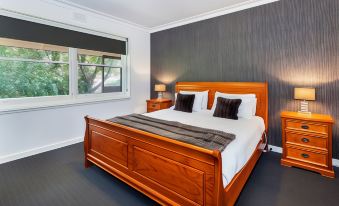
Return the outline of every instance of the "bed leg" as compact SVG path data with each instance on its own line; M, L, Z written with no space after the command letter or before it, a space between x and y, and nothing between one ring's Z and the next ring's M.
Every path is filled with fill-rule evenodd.
M92 166L93 164L93 163L86 159L85 160L84 164L85 168L88 168Z
M91 162L87 159L87 155L89 152L89 143L88 145L89 139L89 117L87 116L85 116L86 128L84 139L84 151L85 157L84 164L85 168L88 168L92 166L94 164Z

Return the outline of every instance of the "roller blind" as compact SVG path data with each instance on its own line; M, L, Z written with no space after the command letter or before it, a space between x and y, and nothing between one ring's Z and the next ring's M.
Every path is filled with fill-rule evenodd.
M121 40L113 39L85 33L61 28L18 19L4 16L0 16L0 37L9 38L28 41L63 46L99 51L121 54L126 54L126 42Z

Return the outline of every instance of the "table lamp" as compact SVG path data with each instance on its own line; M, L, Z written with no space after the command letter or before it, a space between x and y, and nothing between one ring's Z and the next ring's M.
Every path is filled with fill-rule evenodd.
M167 91L166 90L166 85L162 84L155 84L155 89L154 89L157 93L158 91L158 99L162 99L163 97L163 92Z
M313 102L315 99L315 88L294 88L294 99L300 100L304 100L300 102L300 109L298 112L307 114L311 114L308 109L308 101L312 100Z

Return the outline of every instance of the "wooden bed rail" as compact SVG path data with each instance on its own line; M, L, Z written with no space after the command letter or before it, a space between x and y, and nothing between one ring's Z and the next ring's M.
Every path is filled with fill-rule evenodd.
M163 205L222 205L224 191L222 181L222 176L221 153L218 151L212 151L174 140L107 121L96 119L86 116L86 130L84 142L85 158L85 167L89 167L93 163Z

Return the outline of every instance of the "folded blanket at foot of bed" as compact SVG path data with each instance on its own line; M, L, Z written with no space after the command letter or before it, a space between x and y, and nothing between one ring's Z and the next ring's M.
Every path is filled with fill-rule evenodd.
M229 143L235 139L235 135L221 131L193 126L174 121L168 121L145 116L140 114L130 114L132 115L120 116L116 117L108 120L108 121L144 131L183 142L187 143L207 149L212 150L218 150L221 152L226 148Z

